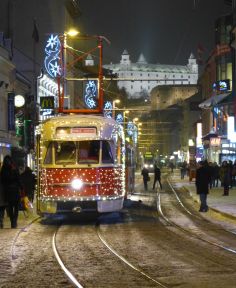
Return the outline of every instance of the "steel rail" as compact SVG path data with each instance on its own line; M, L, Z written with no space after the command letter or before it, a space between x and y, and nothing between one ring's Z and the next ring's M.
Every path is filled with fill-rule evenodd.
M107 250L109 250L124 263L134 270L138 272L140 274L149 280L159 285L160 287L165 288L169 288L169 286L167 286L159 281L158 281L147 274L143 271L132 264L125 258L122 256L111 247L102 236L99 229L100 225L98 224L97 223L96 228L97 234L102 243L109 249Z
M177 228L185 233L190 235L194 238L201 240L201 241L206 243L217 247L227 251L228 252L235 254L236 254L236 250L217 243L203 238L199 236L195 233L190 232L188 229L186 229L172 221L166 216L164 214L161 207L161 197L160 192L158 192L157 199L157 211L159 211L162 218L170 225Z
M20 228L20 229L16 235L13 239L13 241L11 247L11 259L14 260L18 257L15 254L15 249L16 243L19 237L22 232L26 232L28 230L25 230L31 226L31 225L39 219L42 217L39 216L35 218L26 225L24 227Z
M196 218L200 220L202 220L202 217L198 217L200 216L194 214L188 210L181 200L176 192L176 191L173 187L173 186L169 180L168 178L167 181L171 189L175 195L175 196L177 199L179 203L187 213ZM236 235L236 232L234 232L224 228L225 227L221 227L221 229L231 234ZM204 219L205 221L209 222L211 221L209 221L205 219ZM211 209L210 207L209 209Z
M59 230L60 226L59 226L57 230L54 234L52 240L52 246L55 257L59 265L68 278L75 286L75 287L82 288L84 288L83 287L78 281L72 273L67 269L62 260L58 251L56 244L56 236Z

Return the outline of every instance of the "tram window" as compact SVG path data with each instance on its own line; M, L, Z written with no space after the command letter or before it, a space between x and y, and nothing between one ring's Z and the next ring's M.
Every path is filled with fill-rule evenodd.
M50 142L47 147L46 155L44 160L44 164L52 164L52 146L53 148L52 142Z
M93 163L95 164L99 162L99 161L100 141L97 140L93 141L80 141L79 144L78 159L78 163L82 164L85 163Z
M122 159L121 158L121 140L122 139L118 138L116 151L117 159L117 164L121 164Z
M55 142L55 147L54 145L55 151L55 163L58 164L75 164L76 162L76 146L74 142Z
M107 141L103 141L102 144L102 163L114 163L114 161L111 149L110 143Z

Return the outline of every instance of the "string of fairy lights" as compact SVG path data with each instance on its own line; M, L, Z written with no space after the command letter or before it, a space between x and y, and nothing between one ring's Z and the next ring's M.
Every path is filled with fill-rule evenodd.
M123 197L125 190L125 173L124 171L125 157L124 132L122 127L112 119L107 119L99 116L77 115L72 116L59 116L55 118L51 118L41 124L37 132L41 135L40 142L40 153L39 158L41 162L41 168L40 183L42 183L40 191L41 195L43 201L76 201L115 200ZM55 164L53 159L51 164L44 164L44 159L47 152L48 143L51 141L67 141L92 140L102 140L113 141L120 148L120 163L107 165L96 164L89 167L86 165L79 165L77 164L64 166ZM81 137L81 134L76 135L68 134L56 134L57 127L96 127L97 135ZM75 179L80 179L84 185L79 189L73 189L71 182ZM113 158L117 158L116 154Z

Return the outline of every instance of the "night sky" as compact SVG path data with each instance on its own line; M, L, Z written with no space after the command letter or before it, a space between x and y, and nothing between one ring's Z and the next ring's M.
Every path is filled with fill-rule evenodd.
M143 53L148 63L175 64L181 64L185 65L190 54L192 52L196 55L197 48L199 43L205 47L205 60L214 46L214 21L219 17L230 12L232 7L224 5L224 0L107 0L78 0L82 13L78 20L78 28L82 33L90 35L102 35L106 37L111 41L111 45L104 45L104 63L119 63L122 52L127 49L130 54L132 62L136 62L141 52ZM14 46L24 54L32 58L33 52L32 29L33 31L33 18L37 20L40 39L36 52L38 67L42 64L46 35L51 32L58 33L62 33L64 29L61 19L61 13L63 0L11 0L13 8L11 20L12 32L12 37L14 41ZM6 31L7 25L8 15L6 7L9 0L0 0L0 31Z
M127 49L131 57L131 62L136 62L140 54L143 53L149 63L174 64L186 64L188 57L192 51L196 56L197 47L199 43L206 48L205 59L214 46L214 21L220 16L231 12L231 7L224 5L224 0L121 0L117 1L113 0L80 0L80 4L83 15L80 19L79 29L84 33L91 34L104 35L112 42L109 48L106 44L104 59L104 63L116 63L120 61L120 56L125 48Z

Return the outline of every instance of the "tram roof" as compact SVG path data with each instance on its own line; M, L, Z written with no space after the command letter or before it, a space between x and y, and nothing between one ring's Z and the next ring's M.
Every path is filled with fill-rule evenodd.
M117 122L112 118L107 118L101 115L95 114L97 115L91 114L68 114L60 114L60 115L49 118L43 121L42 124L49 122L54 123L60 123L62 120L63 122L65 121L73 123L74 122L84 122L95 121L105 123L113 124L117 124Z
M98 127L98 132L96 137L91 135L85 138L95 138L99 139L104 138L110 138L112 133L115 131L119 131L121 134L123 129L114 119L105 117L100 115L82 115L74 114L72 115L60 115L44 120L41 124L41 128L44 127L41 134L44 139L56 139L61 137L56 135L56 128L61 127ZM74 135L68 134L68 138L75 138L79 135Z

